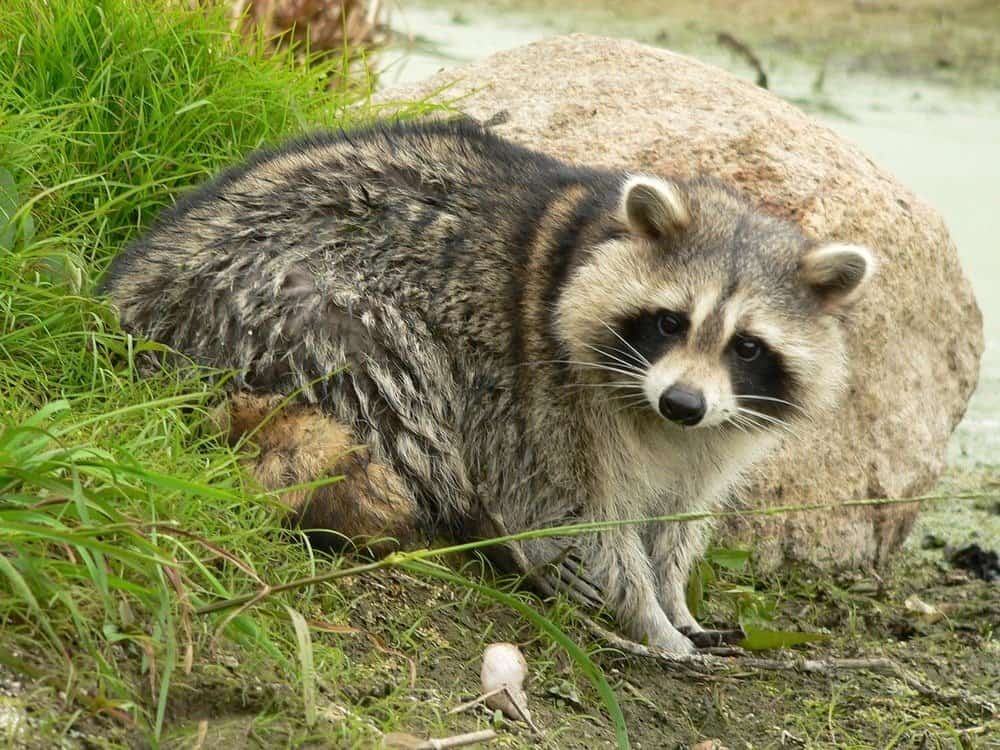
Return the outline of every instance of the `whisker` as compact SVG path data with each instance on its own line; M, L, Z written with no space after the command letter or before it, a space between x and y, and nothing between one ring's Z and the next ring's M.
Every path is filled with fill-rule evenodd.
M742 414L760 418L772 423L788 426L790 426L787 422L775 416L744 407L738 407L738 411Z
M767 423L761 423L752 417L743 413L740 409L731 415L731 419L735 422L739 422L744 425L755 428L764 428Z
M521 363L524 364L566 364L578 366L591 369L602 370L619 374L638 380L643 373L639 370L628 371L602 364L591 362L572 360L549 360L547 361L537 361L529 363Z
M745 416L749 416L756 420L763 420L766 424L783 429L793 436L798 437L798 432L788 423L780 419L764 413L742 407L738 407L739 413Z
M616 415L628 410L636 408L646 403L647 403L645 398L635 401L622 404L619 408L614 411Z
M746 426L738 419L738 415L734 414L728 418L728 422L734 426L738 430L745 434L750 434Z
M606 388L629 389L635 389L642 390L644 386L641 381L618 381L603 383L571 383L563 385L562 388Z
M746 434L751 434L751 430L764 429L765 426L756 422L750 418L734 412L730 419L731 423Z
M744 394L734 394L734 398L741 399L763 401L773 402L791 407L803 413L806 411L799 405L786 400L772 397Z
M639 361L647 367L651 366L649 360L630 343L616 331L613 327L603 320L599 319L598 320L603 325L635 354Z
M628 369L640 374L644 374L643 370L634 364L614 355L614 354L598 347L584 343L584 346L596 352L602 356L608 358L614 362ZM621 350L613 349L612 352L621 352Z
M618 401L626 399L637 398L638 402L643 402L647 401L646 397L644 393L637 394L632 392L628 392L612 396L610 396L605 400L610 401Z

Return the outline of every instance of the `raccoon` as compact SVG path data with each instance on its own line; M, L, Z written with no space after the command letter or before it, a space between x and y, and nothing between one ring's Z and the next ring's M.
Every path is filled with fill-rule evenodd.
M275 488L336 474L343 480L290 497L291 519L304 529L326 531L377 549L390 538L406 546L439 534L465 539L587 521L623 520L715 508L783 430L834 405L846 374L844 316L873 276L874 255L863 246L808 240L795 225L764 214L732 188L711 178L676 179L572 165L514 144L467 120L411 124L380 123L351 132L315 134L257 154L183 197L113 262L103 286L127 330L161 343L200 364L235 371L225 425L233 442L252 437L258 449L251 468L264 487ZM692 561L704 551L705 522L624 526L571 539L535 539L497 550L497 560L531 571L544 586L613 612L626 635L676 654L690 653L702 630L685 605L685 584Z

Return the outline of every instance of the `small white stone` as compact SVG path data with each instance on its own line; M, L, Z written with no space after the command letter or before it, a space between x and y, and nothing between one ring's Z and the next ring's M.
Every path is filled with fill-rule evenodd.
M490 644L484 651L481 673L482 693L490 696L485 700L488 707L501 710L508 718L531 722L531 715L527 707L527 696L524 686L528 673L527 663L522 653L516 645L504 642ZM498 690L494 695L488 695Z

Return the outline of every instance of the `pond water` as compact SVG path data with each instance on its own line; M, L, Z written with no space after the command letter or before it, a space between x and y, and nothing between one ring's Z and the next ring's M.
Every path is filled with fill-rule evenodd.
M956 92L918 81L829 73L817 93L815 70L784 64L769 72L770 90L810 111L814 117L863 148L875 162L891 172L944 216L983 311L986 341L979 386L949 448L952 463L969 467L1000 464L1000 95L996 92ZM383 86L418 80L441 70L558 33L571 30L647 38L649 27L630 30L626 21L612 27L589 28L586 21L567 25L565 17L558 18L517 14L493 15L475 5L459 7L446 3L406 6L395 11L391 22L401 41L379 58ZM695 56L752 80L752 72L716 48L696 51Z

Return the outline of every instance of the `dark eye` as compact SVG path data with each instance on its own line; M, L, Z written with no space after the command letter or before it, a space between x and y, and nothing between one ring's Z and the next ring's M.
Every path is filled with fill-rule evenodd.
M745 361L753 361L758 357L763 349L763 345L759 340L752 338L745 338L741 337L736 339L734 345L734 349L738 357Z
M685 321L683 317L673 312L665 311L659 314L658 319L658 328L660 333L664 336L672 336L680 334L685 329Z

